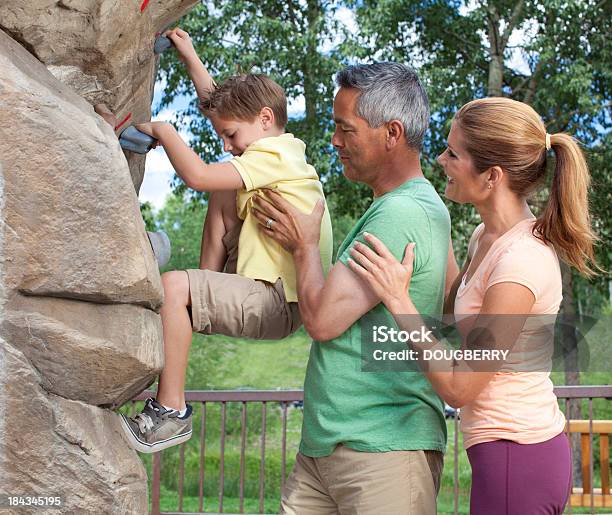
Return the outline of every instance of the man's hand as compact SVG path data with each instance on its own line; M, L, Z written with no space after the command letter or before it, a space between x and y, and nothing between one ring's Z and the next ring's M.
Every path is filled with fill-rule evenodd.
M319 248L319 242L322 218L325 212L325 199L319 200L311 214L304 214L274 191L265 189L266 196L254 195L252 213L260 225L260 230L292 254L296 269L297 286L300 312L304 326L312 338L319 341L326 341L337 337L380 301L367 284L341 263L333 266L326 279L324 275Z
M170 39L174 45L181 61L188 66L196 62L200 62L189 34L185 31L177 27L177 28L167 31L163 34Z
M260 229L267 235L276 241L286 250L294 254L311 246L318 247L320 235L322 217L325 211L325 201L322 199L318 201L311 214L307 215L302 213L284 199L278 193L271 190L266 190L267 199L257 193L253 197L255 206L251 211L260 224Z

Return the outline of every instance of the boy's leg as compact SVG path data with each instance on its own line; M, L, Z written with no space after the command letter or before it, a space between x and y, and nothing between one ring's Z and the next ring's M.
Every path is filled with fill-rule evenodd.
M185 408L184 389L186 370L193 329L188 309L191 304L189 279L186 271L173 271L162 274L162 282L164 290L164 303L160 311L163 329L165 365L160 375L156 400L164 406L181 411ZM200 268L221 272L224 266L227 258L227 251L222 238L240 223L236 210L236 191L221 191L210 194L209 203L203 231Z
M160 377L157 400L149 399L142 413L133 418L121 416L124 432L132 446L142 452L155 452L190 439L192 432L191 407L187 405L185 414L181 416L180 411L184 405L184 386L188 355L193 330L206 334L219 334L248 337L258 339L280 339L295 331L300 323L297 303L287 303L280 279L275 285L234 274L197 269L193 270L169 272L162 276L165 300L161 313L163 326L165 365ZM188 310L191 306L191 318Z
M164 303L160 311L162 321L165 364L160 375L156 400L165 407L181 411L186 407L184 396L184 385L189 351L192 339L192 325L188 310L191 304L189 280L186 271L173 271L162 274L162 282L164 290ZM227 257L227 250L223 243L223 236L241 222L236 215L236 191L211 192L203 233L200 268L217 271L222 271Z
M192 339L192 330L188 307L191 303L188 277L186 271L173 271L162 274L162 282L164 290L164 303L160 311L162 321L165 364L159 378L158 388L156 400L166 407L180 411L185 409L184 386L189 351Z
M223 237L237 226L241 222L236 213L236 191L222 191L210 193L208 207L203 228L199 269L205 269L219 272L223 271L228 256L226 247L223 242Z
M147 399L143 412L132 418L121 415L122 426L130 444L141 452L151 453L187 441L192 435L192 408L185 405L184 387L187 362L192 336L192 328L188 308L190 304L189 283L187 273L183 271L174 271L162 274L162 282L164 289L164 303L160 311L162 319L165 363L159 379L157 399ZM181 416L181 410L186 410Z

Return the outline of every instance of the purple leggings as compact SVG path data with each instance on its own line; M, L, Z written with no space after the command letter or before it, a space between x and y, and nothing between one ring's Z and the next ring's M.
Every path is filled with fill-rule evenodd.
M571 461L569 441L564 432L547 441L535 444L520 444L507 440L500 440L478 444L466 449L472 469L472 481L470 503L470 515L553 515L562 514L571 489Z

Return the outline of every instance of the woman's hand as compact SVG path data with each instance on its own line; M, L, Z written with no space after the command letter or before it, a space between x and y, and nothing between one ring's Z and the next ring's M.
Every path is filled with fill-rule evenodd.
M284 249L293 254L310 246L318 246L319 242L322 218L325 210L325 203L323 199L318 201L311 214L303 214L288 202L279 194L271 190L266 190L266 198L259 194L253 196L254 207L252 213L260 224L260 229L267 235L279 243Z
M352 258L348 260L349 267L360 277L366 281L375 293L388 308L393 304L397 304L409 297L408 291L413 271L414 253L415 243L411 243L406 246L404 257L401 263L397 260L380 240L371 234L364 233L365 240L372 246L373 250L363 243L357 242L350 251Z

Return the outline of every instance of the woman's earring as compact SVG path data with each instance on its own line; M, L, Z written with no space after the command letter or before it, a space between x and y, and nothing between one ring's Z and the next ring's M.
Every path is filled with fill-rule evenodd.
M488 189L492 189L492 185L490 184L488 184Z

